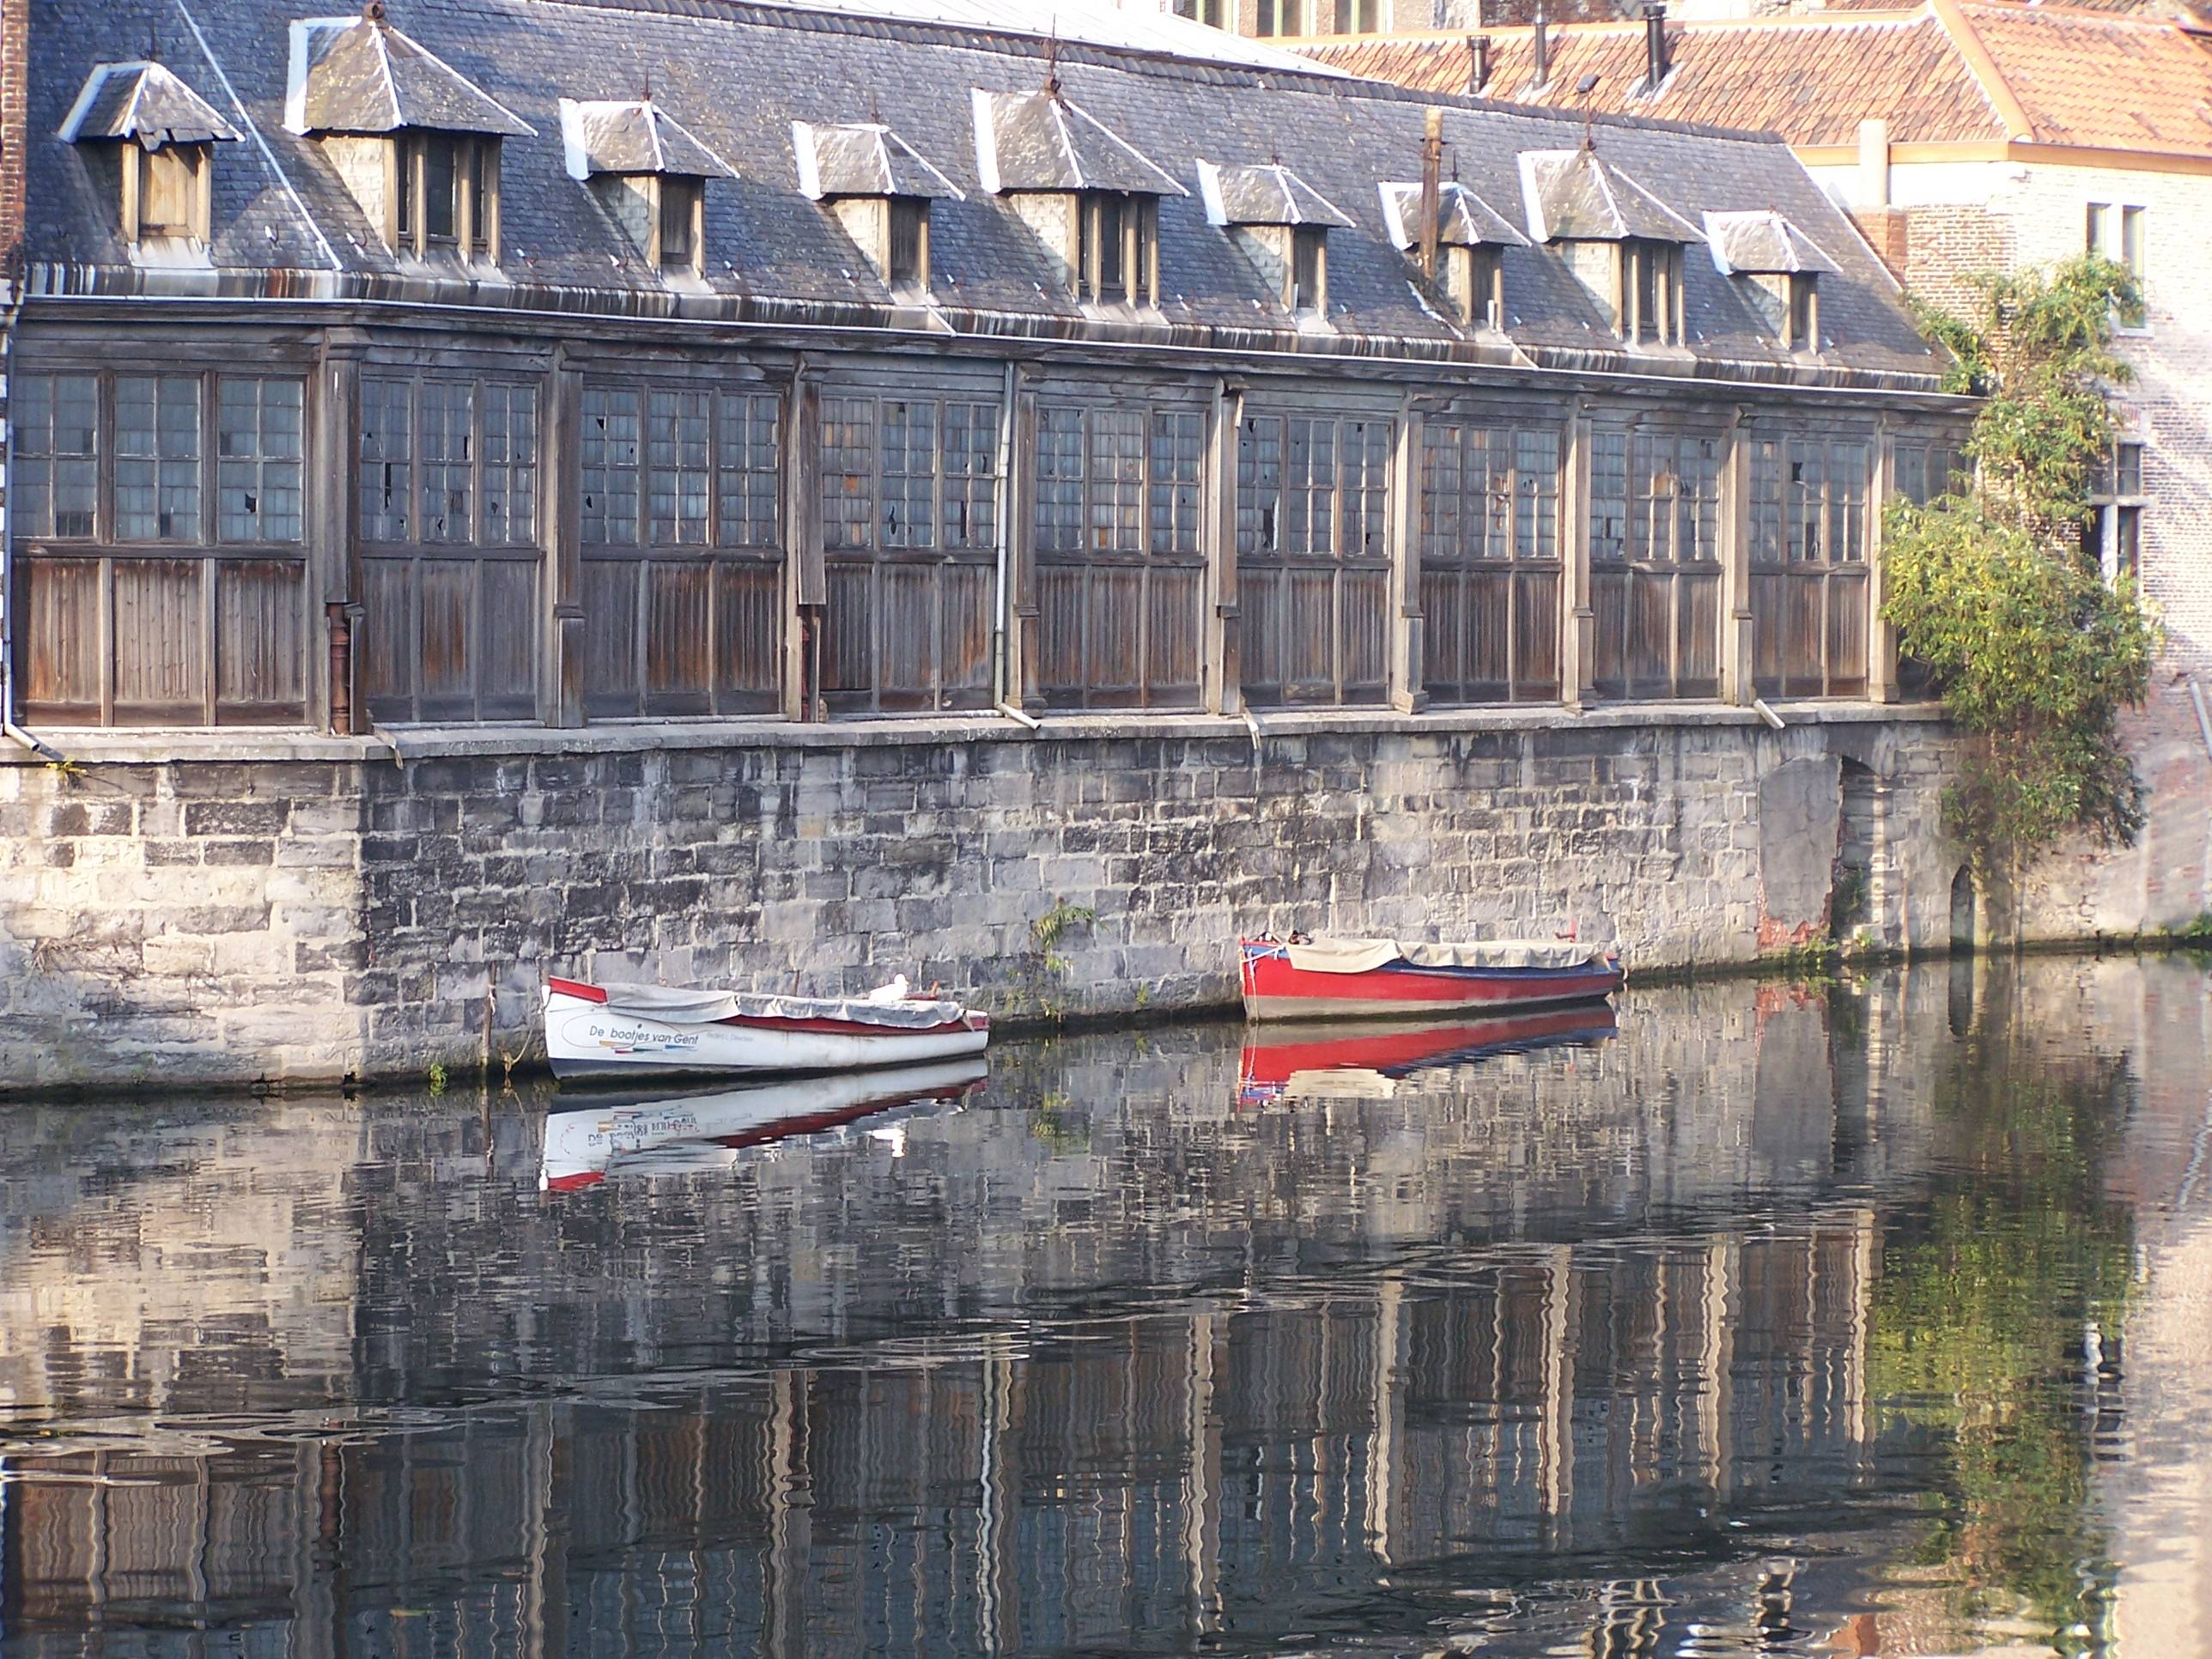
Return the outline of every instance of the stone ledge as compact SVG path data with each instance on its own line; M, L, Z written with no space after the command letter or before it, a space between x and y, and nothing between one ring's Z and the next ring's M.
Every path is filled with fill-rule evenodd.
M1749 708L1709 702L1593 704L1580 711L1554 705L1455 708L1408 714L1384 708L1273 710L1244 717L1198 714L1093 714L1046 716L1035 731L1012 719L994 715L923 716L817 723L757 720L608 722L580 728L553 728L537 725L386 727L373 736L346 738L295 728L209 731L42 730L35 734L74 761L90 765L185 763L386 763L453 757L526 757L734 749L836 749L969 744L1235 738L1288 738L1324 735L1441 735L1455 733L1757 726L1762 716ZM1771 703L1776 714L1789 725L1929 723L1946 718L1939 704L1825 701ZM40 757L12 743L0 745L0 767L44 765Z

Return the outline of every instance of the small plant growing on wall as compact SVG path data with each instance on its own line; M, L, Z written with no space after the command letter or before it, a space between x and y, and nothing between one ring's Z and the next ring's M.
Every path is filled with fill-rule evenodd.
M1066 1014L1065 981L1072 963L1058 949L1070 930L1090 925L1096 918L1095 909L1056 899L1050 908L1030 924L1034 949L1015 995L1017 1010L1030 1010L1055 1024L1063 1022Z
M2118 738L2118 715L2142 701L2160 636L2130 572L2108 580L2081 533L2094 481L2116 437L2107 390L2131 377L2111 348L2114 318L2137 313L2142 300L2130 272L2100 257L2083 256L2047 270L1978 278L1976 305L1965 317L1923 312L1923 324L1955 356L1945 389L1984 398L1966 451L1975 469L1972 484L1922 504L1893 501L1884 524L1885 618L1898 627L1900 650L1928 665L1948 712L1970 738L1960 775L1946 796L1947 817L1982 881L1998 872L2014 878L2068 831L2084 831L2108 844L2131 843L2143 823L2143 788Z

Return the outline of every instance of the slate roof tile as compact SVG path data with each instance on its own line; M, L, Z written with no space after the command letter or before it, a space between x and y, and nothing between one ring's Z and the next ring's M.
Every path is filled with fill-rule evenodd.
M706 185L705 283L731 307L825 306L863 323L879 318L891 297L835 217L799 191L793 123L885 122L964 193L932 204L933 293L947 311L1010 314L1025 331L1070 331L1089 314L1058 286L1045 252L1012 212L980 188L970 93L1035 93L1045 81L1044 44L1034 39L726 0L391 0L392 21L532 128L502 144L502 275L547 289L666 290L564 163L558 100L663 100L704 146L739 173ZM1186 191L1194 190L1197 161L1278 159L1353 223L1330 234L1330 319L1348 350L1462 337L1413 290L1410 263L1389 241L1378 184L1420 176L1424 99L1330 76L1168 60L1063 44L1056 67L1067 99L1138 146ZM313 140L284 129L288 27L312 0L186 0L221 72L192 40L164 41L172 68L190 84L236 89L217 108L256 142L223 146L216 167L214 264L223 272L337 267L365 279L401 273ZM1850 222L1778 142L1705 134L1664 123L1600 118L1599 151L1693 225L1704 213L1771 210L1784 215L1840 267L1822 294L1830 370L1929 376L1936 366L1887 276ZM30 87L28 258L47 264L124 266L107 187L54 133L93 64L143 52L144 25L103 0L40 0ZM1192 192L1160 198L1161 313L1149 337L1195 343L1293 328L1275 295ZM1443 119L1456 176L1517 234L1525 232L1517 155L1579 144L1583 124L1572 113L1455 101ZM1504 252L1509 330L1522 347L1620 356L1608 326L1553 251L1510 246ZM1692 353L1717 365L1766 364L1790 373L1792 361L1727 278L1692 260L1685 300Z

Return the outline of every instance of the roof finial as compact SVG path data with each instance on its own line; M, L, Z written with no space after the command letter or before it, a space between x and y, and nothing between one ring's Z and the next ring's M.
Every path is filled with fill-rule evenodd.
M365 21L380 25L386 21L386 7L385 0L363 0L362 16Z
M1599 84L1601 76L1593 72L1583 75L1577 83L1577 91L1581 99L1584 128L1583 149L1594 151L1594 139L1592 127L1591 96Z
M1060 96L1060 85L1058 74L1058 46L1056 14L1049 19L1046 50L1046 76L1043 88L1048 96L1056 100Z

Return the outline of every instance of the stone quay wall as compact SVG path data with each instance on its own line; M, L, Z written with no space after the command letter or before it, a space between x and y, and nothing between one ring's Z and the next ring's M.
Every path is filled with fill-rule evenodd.
M384 740L180 734L149 749L87 735L70 769L0 763L0 1087L386 1076L529 1061L543 1050L537 1003L547 972L816 993L856 992L901 971L1009 1017L1111 1014L1233 1004L1237 935L1294 930L1437 937L1565 933L1619 944L1632 970L1743 963L1831 932L1893 949L1948 946L1960 857L1939 828L1949 738L1929 710L1805 704L1777 732L1739 708L1276 717L1258 732L1219 718L907 723L401 732Z

